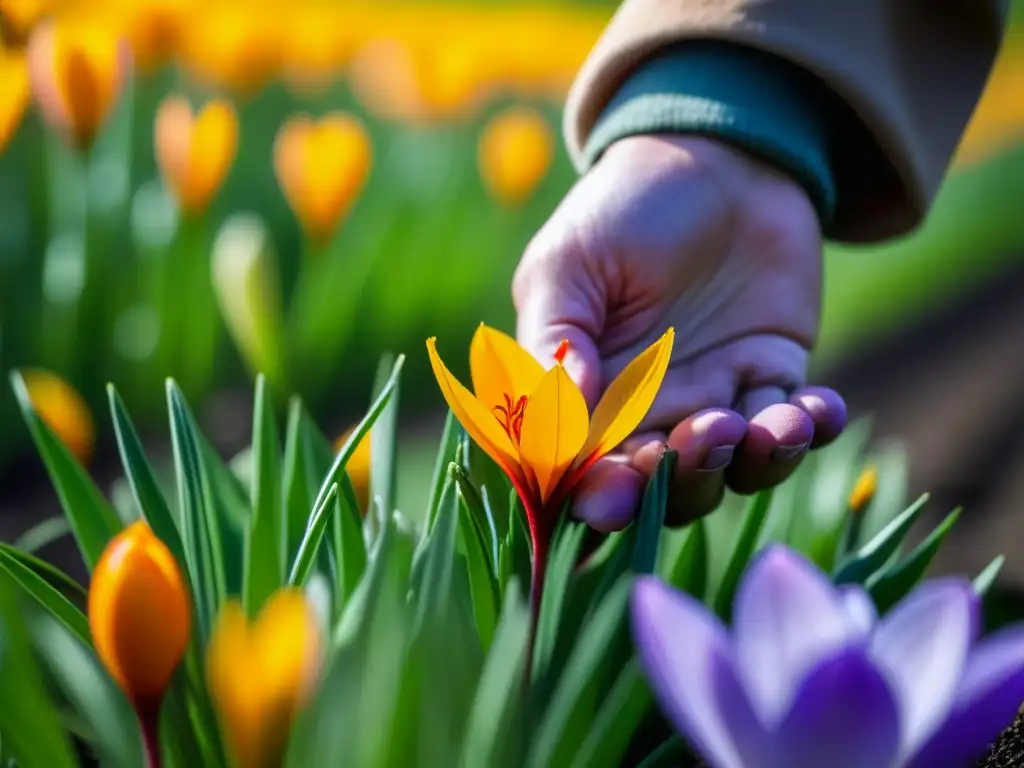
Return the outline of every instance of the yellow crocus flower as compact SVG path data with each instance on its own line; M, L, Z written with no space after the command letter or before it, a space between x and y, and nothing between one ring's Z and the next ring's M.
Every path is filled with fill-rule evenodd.
M332 112L316 122L305 116L292 118L283 125L276 139L274 149L274 165L279 184L291 208L309 238L321 245L328 241L364 186L372 165L372 149L368 133L361 122L351 115L343 112Z
M240 603L233 601L225 605L213 632L207 652L207 675L210 692L238 768L267 768L281 764L286 750L291 723L310 693L318 672L322 643L316 611L301 591L287 588L278 591L268 600L254 623L250 624Z
M510 336L481 324L470 345L470 365L473 393L461 384L444 365L437 352L435 337L426 342L433 371L448 405L472 438L507 474L519 494L536 538L538 529L548 530L563 502L588 469L634 431L652 405L668 367L674 336L672 328L628 365L609 386L591 415L584 397L561 364L569 346L564 342L555 355L554 366L548 371Z
M494 197L502 204L512 207L518 206L533 193L549 169L554 153L554 138L550 126L536 110L525 107L513 107L494 118L485 128L479 143L478 162L482 178Z
M873 465L868 465L858 477L848 499L848 506L852 512L857 513L864 511L873 499L877 491L878 477L877 468Z
M237 116L230 103L222 99L211 100L195 115L185 97L171 96L162 103L157 112L154 138L157 163L165 182L177 199L182 210L190 216L203 213L223 183L236 156L239 130Z
M82 397L70 384L55 374L44 370L34 369L23 372L23 380L34 410L83 465L87 465L92 457L95 439L95 430L91 413Z
M142 719L153 716L188 645L191 625L191 605L187 586L171 552L153 533L143 520L134 523L111 540L92 574L88 602L89 622L97 654L110 674L129 698Z
M30 96L27 62L24 55L7 52L0 52L0 155L5 150L20 125L28 104Z

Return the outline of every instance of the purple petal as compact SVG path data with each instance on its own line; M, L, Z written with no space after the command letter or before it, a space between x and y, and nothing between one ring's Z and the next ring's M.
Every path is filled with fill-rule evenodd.
M907 768L927 768L938 765L967 765L982 756L985 750L1014 719L1024 699L1024 626L1017 625L995 632L972 649L958 692L952 714L914 757Z
M874 666L863 649L850 647L823 661L805 678L777 734L775 765L791 768L855 768L891 766L899 747L899 714L893 694L883 676Z
M639 657L652 688L666 716L712 766L742 766L741 761L723 713L719 711L716 684L722 669L730 667L728 638L723 626L702 604L685 594L669 587L653 577L641 577L636 580L631 597L632 625Z
M875 605L868 593L860 585L850 584L839 588L840 601L852 638L863 641L867 639L876 626L878 618Z
M902 755L912 753L946 717L951 708L976 630L977 597L969 582L953 579L941 579L924 584L899 603L879 624L871 640L869 652L886 676L896 695L900 707L902 727Z
M844 645L851 633L837 593L825 575L801 556L780 545L767 547L746 571L738 588L734 611L734 626L737 660L745 686L762 721L769 726L781 719L803 676L825 655Z

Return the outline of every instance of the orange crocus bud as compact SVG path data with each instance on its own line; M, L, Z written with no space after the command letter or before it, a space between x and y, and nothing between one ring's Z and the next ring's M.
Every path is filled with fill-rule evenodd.
M369 495L371 464L371 439L372 431L369 431L358 443L346 466L346 471L352 483L361 512L365 517L369 504ZM334 449L336 453L342 448L354 431L354 426L344 432L335 442Z
M181 97L169 97L158 108L155 127L155 150L157 162L165 182L177 199L180 207L186 214L195 215L203 213L222 184L236 156L238 141L238 122L236 114L230 103L220 99L211 100L194 116L188 101Z
M43 370L28 370L23 372L23 379L29 398L36 413L62 441L82 464L88 464L92 456L95 437L94 423L88 407L78 392L68 383L53 373Z
M75 17L45 23L33 33L28 46L29 73L33 91L45 120L63 133L79 150L87 150L114 106L128 71L130 59L130 48L110 23L104 23L99 19L79 19Z
M285 587L271 596L254 623L250 624L240 603L232 601L225 605L212 634L207 652L207 675L210 693L238 768L259 768L282 765L292 721L311 693L319 671L323 644L319 618L313 605L301 591Z
M553 157L554 141L550 126L536 110L524 107L513 107L493 119L485 128L480 141L478 158L481 175L492 195L501 203L508 206L518 206L532 194L549 169Z
M330 239L341 220L348 212L364 185L372 164L372 149L366 129L353 115L335 111L316 122L305 116L291 119L282 126L275 141L274 162L278 181L289 204L309 238L321 245Z
M10 53L0 53L0 154L4 151L20 125L27 106L30 94L29 87L27 64L24 56Z
M157 710L175 670L184 656L190 637L191 608L187 586L172 554L143 521L137 521L111 540L92 574L88 603L89 622L97 654L110 674L132 702L141 719Z
M848 506L853 513L859 513L864 511L873 499L877 491L878 473L875 465L868 465L859 476L848 499Z

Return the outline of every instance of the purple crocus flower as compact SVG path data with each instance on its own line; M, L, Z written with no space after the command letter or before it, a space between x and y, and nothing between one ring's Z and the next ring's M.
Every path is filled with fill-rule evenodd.
M713 768L957 768L971 765L1013 720L1024 698L1024 625L1005 629L979 641L980 603L969 581L941 578L921 585L880 620L865 590L855 586L834 587L826 575L798 554L774 544L755 559L744 575L734 603L732 630L727 629L703 604L651 577L640 577L634 586L631 605L633 628L641 662L665 714Z

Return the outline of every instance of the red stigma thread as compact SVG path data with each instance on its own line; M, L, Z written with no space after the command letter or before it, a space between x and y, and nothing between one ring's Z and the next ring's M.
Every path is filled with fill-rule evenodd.
M522 423L528 398L522 395L514 404L510 395L504 394L505 406L499 405L493 408L499 423L513 441L518 445L521 439Z
M554 360L559 364L563 364L566 356L570 348L570 344L568 339L563 339L554 353Z

